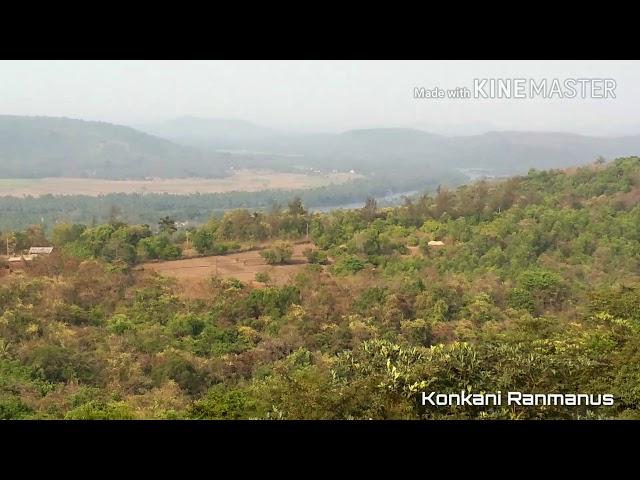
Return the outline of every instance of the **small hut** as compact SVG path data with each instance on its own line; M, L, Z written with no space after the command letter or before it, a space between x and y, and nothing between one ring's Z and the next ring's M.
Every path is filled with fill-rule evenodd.
M28 254L31 256L46 255L50 255L53 251L54 247L49 246L47 247L31 247L29 250Z
M33 259L30 255L14 255L8 257L6 261L8 266L9 273L22 270L26 267L27 263Z

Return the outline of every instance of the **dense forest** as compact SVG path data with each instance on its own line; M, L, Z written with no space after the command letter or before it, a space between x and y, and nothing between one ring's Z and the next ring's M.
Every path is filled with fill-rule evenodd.
M241 208L266 211L284 204L294 197L300 197L307 206L315 209L364 202L369 196L378 197L410 191L435 191L439 183L458 185L465 181L464 175L453 172L441 172L434 176L435 170L431 169L421 172L414 172L409 176L405 172L389 173L383 177L373 177L351 181L344 184L297 190L266 190L254 192L237 192L183 195L146 193L142 194L114 193L100 196L68 195L45 195L37 197L22 197L0 196L0 229L24 229L34 224L40 224L47 233L58 223L76 223L95 224L111 221L115 215L119 220L131 223L154 223L159 217L169 215L181 223L196 224L205 223L211 215L221 216L225 211Z
M310 214L301 197L261 212L235 208L191 230L179 229L168 212L140 224L122 221L115 214L104 224L59 223L48 232L41 225L3 232L0 238L16 252L32 246L55 245L57 254L36 259L20 274L4 274L0 279L0 418L131 419L561 419L640 418L640 158L633 157L564 170L535 171L501 181L482 181L452 189L442 187L392 208L380 208L372 198L359 209ZM257 242L274 242L264 258L275 263L288 262L287 243L308 235L318 248L308 255L309 262L284 286L265 279L261 288L212 275L204 299L183 296L173 280L139 268L141 263L158 258L179 258L190 244L200 255L224 254ZM417 401L423 390L444 393L514 391L538 393L605 393L614 395L614 406L426 407Z

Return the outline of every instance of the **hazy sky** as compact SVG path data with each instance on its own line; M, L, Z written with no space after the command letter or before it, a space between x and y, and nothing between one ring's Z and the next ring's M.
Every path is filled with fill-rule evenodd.
M280 129L299 131L332 131L371 127L415 127L447 133L473 133L477 130L499 129L568 131L589 134L640 134L640 62L600 61L0 61L0 114L63 116L135 125L182 116L237 118ZM472 87L474 78L523 78L527 79L612 78L617 82L616 99L413 99L414 87L451 89L460 86Z

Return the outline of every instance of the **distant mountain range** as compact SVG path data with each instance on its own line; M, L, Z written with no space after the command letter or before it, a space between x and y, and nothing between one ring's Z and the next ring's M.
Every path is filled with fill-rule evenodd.
M3 114L0 118L0 178L32 178L66 176L122 179L148 177L221 176L225 174L228 164L225 156L174 143L139 131L129 127L100 122L85 121L65 118L12 116Z
M235 119L215 119L192 117L182 117L161 122L139 126L138 128L153 135L188 145L203 147L230 148L262 141L278 136L278 132L270 128L258 126L246 121Z
M410 176L417 172L424 176L432 172L433 176L463 168L484 168L498 174L522 174L530 168L546 169L588 163L600 156L610 159L621 156L640 155L640 136L608 137L594 137L564 133L506 131L466 136L443 136L416 129L386 128L354 130L339 134L290 134L259 126L241 120L186 117L142 127L146 133L134 128L106 123L47 117L0 116L0 178L66 176L107 178L180 177L192 176L207 177L226 175L231 167L257 167L287 169L352 169L381 178L387 175Z
M311 167L354 168L366 172L405 167L487 168L501 174L515 174L525 172L530 168L546 169L588 163L600 156L610 159L621 156L640 155L640 135L613 137L593 137L569 133L504 131L462 136L447 136L430 133L418 129L398 128L382 128L353 130L340 134L287 134L239 120L187 118L166 122L151 132L175 141L214 150L230 149L247 150L275 155L291 155L298 164Z
M471 136L447 137L409 129L371 129L350 131L330 138L324 138L313 146L313 151L306 151L307 155L332 158L336 164L353 163L359 168L371 169L389 163L399 168L427 164L435 167L474 168L487 168L498 174L522 174L532 168L542 169L563 167L592 162L599 156L610 159L622 156L640 155L640 136L633 136L610 138L585 136L565 133L529 132L495 132Z

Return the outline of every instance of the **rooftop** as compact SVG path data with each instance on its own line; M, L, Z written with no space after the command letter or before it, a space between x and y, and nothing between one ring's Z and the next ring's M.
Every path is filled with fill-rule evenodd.
M53 250L53 247L31 247L29 250L29 255L31 255L36 254L34 255L43 254L51 254Z

